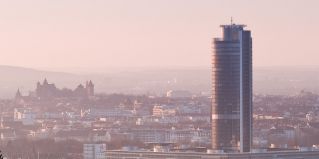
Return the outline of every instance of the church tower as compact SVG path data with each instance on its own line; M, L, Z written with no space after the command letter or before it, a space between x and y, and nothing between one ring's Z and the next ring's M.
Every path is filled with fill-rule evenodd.
M94 85L92 81L90 80L91 81L87 81L86 84L87 95L90 97L90 96L94 96Z

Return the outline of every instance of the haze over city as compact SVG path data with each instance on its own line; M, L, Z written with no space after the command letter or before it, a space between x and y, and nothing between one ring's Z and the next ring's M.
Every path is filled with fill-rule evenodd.
M278 159L289 159L293 158L314 159L319 157L319 49L317 45L319 34L319 1L281 0L254 1L250 0L199 0L70 0L1 0L0 8L0 159L138 159L204 159Z
M77 0L59 1L39 0L17 1L5 0L0 2L0 47L1 57L0 61L1 65L19 66L47 70L72 72L95 71L101 72L122 68L138 68L153 67L157 68L170 67L210 67L210 61L212 37L216 37L220 32L219 25L229 23L232 16L235 23L244 23L253 31L254 45L254 66L318 66L317 62L319 49L316 45L318 36L319 18L317 12L318 1L314 0L301 1L297 0L273 0L261 1L243 0L239 1L229 0L218 1L214 0L203 0L199 1L185 0L166 0L156 1L140 0L128 1L120 0L109 1L97 0L93 1Z

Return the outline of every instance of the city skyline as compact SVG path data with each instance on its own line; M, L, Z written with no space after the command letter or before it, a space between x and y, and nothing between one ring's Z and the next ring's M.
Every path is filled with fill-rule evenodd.
M319 20L317 9L319 1L281 0L258 1L248 0L200 0L133 0L66 0L62 1L42 0L2 0L0 4L0 100L0 159L58 158L83 159L130 158L134 159L147 158L159 159L166 158L186 159L201 158L209 159L218 158L282 159L299 158L310 159L319 157L319 59L317 43Z
M210 38L219 34L219 30L214 27L223 23L229 23L231 15L235 23L239 21L245 23L253 30L256 41L254 45L254 66L294 66L317 65L316 60L318 49L315 44L318 33L317 29L319 25L316 9L318 2L313 0L305 2L297 1L270 1L256 2L247 0L238 2L234 1L203 1L199 2L189 1L147 1L143 0L135 1L96 1L92 2L84 1L69 2L55 1L41 1L33 0L29 1L0 1L2 23L1 27L0 50L3 56L0 60L0 64L36 68L48 68L59 71L72 68L83 68L93 70L98 68L102 69L124 67L150 67L209 66L210 56ZM300 39L307 39L308 43L300 43ZM311 33L315 36L307 36Z

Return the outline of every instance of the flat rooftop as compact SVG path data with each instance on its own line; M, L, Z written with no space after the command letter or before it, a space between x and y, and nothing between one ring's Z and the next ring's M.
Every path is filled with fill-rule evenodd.
M233 159L275 159L273 158L280 159L315 159L319 158L319 151L280 151L274 152L252 153L211 153L213 154L205 153L183 152L161 152L139 151L121 151L113 150L111 151L107 151L106 154L106 158L111 159L123 159L127 158L134 159L163 159L167 158L182 159Z

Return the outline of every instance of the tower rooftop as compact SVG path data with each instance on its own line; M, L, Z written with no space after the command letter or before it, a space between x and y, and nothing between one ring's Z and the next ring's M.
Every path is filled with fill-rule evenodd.
M225 28L243 28L247 26L243 24L227 24L229 25L225 24L227 25L220 25L220 27Z
M233 23L233 17L231 17L231 19L230 24L226 25L220 25L220 27L225 28L240 28L242 29L247 26L242 24L237 24Z

